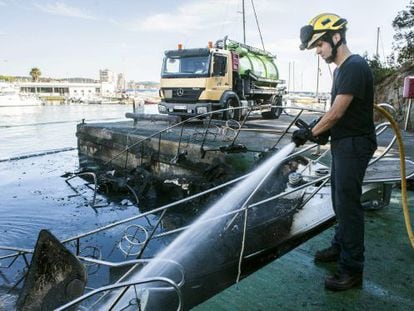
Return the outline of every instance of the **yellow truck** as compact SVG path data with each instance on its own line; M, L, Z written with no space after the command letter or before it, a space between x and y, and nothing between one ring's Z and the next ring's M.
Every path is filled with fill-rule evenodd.
M274 61L275 57L268 52L225 38L218 41L213 45L210 41L206 48L200 48L184 49L179 45L177 50L166 50L161 72L160 91L161 101L158 107L160 113L165 114L176 115L187 118L226 108L236 108L212 115L225 120L232 119L239 120L247 113L248 109L261 109L262 116L267 119L277 119L282 111L282 95L285 89L279 86L282 82L279 78L279 73Z

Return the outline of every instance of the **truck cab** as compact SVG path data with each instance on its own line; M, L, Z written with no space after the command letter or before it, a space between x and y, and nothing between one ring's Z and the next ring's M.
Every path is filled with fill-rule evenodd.
M165 52L165 56L162 67L160 88L161 102L159 105L159 112L189 117L213 111L221 107L220 100L224 92L233 90L233 77L232 70L227 70L232 67L231 60L231 52L226 50L205 48L203 49L180 49Z

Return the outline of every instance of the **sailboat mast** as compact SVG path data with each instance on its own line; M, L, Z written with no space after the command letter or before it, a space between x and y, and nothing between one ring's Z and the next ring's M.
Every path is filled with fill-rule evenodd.
M263 39L260 28L258 19L255 8L254 3L254 2L255 1L251 0L251 3L255 17L255 19L258 30L261 42L263 50L266 51L264 44Z
M378 52L379 48L379 39L380 31L380 27L377 27L377 34L376 49L376 56L379 60L379 50Z
M246 1L242 0L242 8L243 24L243 43L246 44L246 39L245 24L245 2Z
M320 58L318 54L317 56L317 78L316 82L317 80L316 89L316 98L318 97L319 89L319 85L320 69Z

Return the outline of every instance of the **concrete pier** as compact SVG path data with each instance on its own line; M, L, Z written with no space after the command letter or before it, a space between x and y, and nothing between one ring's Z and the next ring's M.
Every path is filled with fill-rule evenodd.
M170 175L189 177L213 175L220 175L221 179L228 179L246 172L263 156L273 147L288 124L288 118L282 121L267 121L259 119L253 119L248 121L240 132L236 132L240 124L233 121L199 120L182 125L174 126L175 120L163 117L146 115L145 117L135 118L135 121L129 121L110 123L79 124L77 128L78 146L80 155L96 160L106 165L121 169L129 170L139 167L150 168L151 172L159 176ZM283 145L290 141L290 135L287 135L281 143Z

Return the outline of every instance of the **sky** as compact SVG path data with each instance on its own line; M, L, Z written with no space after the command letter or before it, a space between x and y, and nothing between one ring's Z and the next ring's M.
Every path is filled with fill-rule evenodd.
M242 0L236 0L73 0L0 0L0 75L28 76L32 67L39 67L43 77L59 78L78 77L99 79L99 70L107 68L117 73L123 72L127 80L144 81L159 81L161 65L165 50L175 49L180 42L186 48L206 47L209 40L214 42L226 36L234 40L243 42L242 19ZM254 0L254 5L259 21L265 49L275 55L280 78L285 80L289 90L316 91L318 66L315 50L299 51L299 29L316 15L325 12L335 13L348 20L347 42L352 53L374 55L376 51L378 26L380 28L379 55L382 61L391 53L394 32L391 23L399 11L406 9L410 0L352 0L340 1L318 0ZM246 22L246 43L257 47L261 46L251 0L245 0ZM330 67L321 59L318 92L328 92L332 81L330 72L335 66Z

